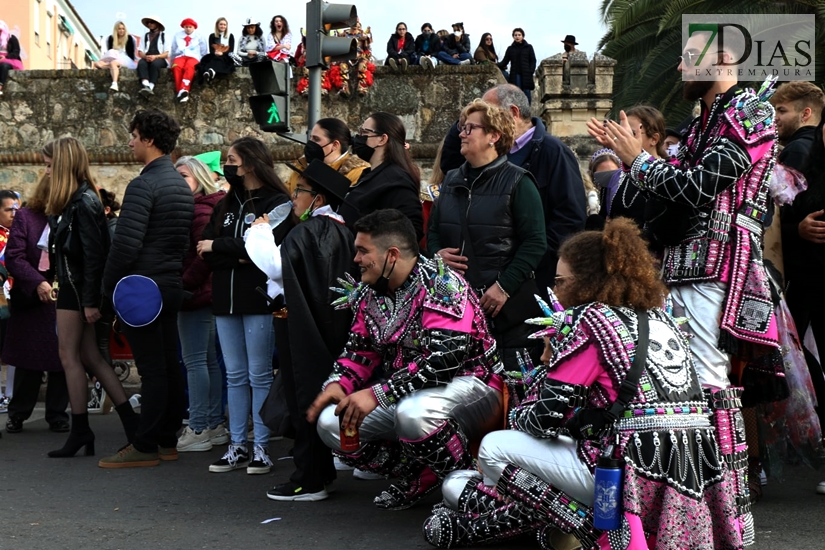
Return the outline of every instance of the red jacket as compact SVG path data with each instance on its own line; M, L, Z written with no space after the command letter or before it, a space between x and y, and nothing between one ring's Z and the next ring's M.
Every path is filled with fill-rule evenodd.
M211 306L212 300L212 275L211 266L198 256L196 251L197 243L201 240L204 227L208 224L215 206L226 194L222 191L207 195L195 195L194 216L190 231L190 245L189 250L183 262L183 273L182 277L184 290L192 293L191 298L185 300L180 309L189 311Z

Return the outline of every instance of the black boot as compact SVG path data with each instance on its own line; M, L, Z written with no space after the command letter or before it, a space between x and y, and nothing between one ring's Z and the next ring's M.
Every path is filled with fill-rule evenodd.
M437 513L426 519L423 528L425 540L432 545L441 548L465 547L506 540L534 530L541 526L543 522L536 520L534 511L517 502L500 503L500 506L482 515L468 513L464 515L456 515Z
M435 432L417 441L401 440L401 444L406 454L429 466L439 479L443 480L451 471L473 469L473 457L469 450L467 439L454 420L446 420Z
M48 456L53 458L72 457L85 445L85 456L93 456L95 452L94 447L95 436L89 427L88 418L88 413L83 414L72 414L71 432L65 444L61 449L48 452Z
M140 416L134 411L129 400L128 400L114 407L119 416L122 423L125 434L129 443L133 443L137 432Z

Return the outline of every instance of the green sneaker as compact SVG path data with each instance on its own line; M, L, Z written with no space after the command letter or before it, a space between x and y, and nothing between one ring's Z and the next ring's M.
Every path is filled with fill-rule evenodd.
M158 456L159 460L164 461L175 461L179 459L178 451L177 451L176 447L166 447L158 446Z
M144 453L137 450L130 444L122 449L116 454L99 460L99 467L113 469L156 466L160 463L158 453Z

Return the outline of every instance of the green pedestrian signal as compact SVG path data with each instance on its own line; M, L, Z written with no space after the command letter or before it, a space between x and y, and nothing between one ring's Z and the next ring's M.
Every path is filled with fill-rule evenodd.
M255 121L261 130L267 132L289 132L290 109L289 100L290 80L289 67L287 63L272 61L265 61L251 64L249 68L256 94L248 99Z

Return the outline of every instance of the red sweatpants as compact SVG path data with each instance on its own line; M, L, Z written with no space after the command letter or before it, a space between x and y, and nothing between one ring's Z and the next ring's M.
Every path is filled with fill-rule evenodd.
M186 56L181 56L174 59L171 69L174 77L175 85L175 92L177 93L183 90L189 91L191 87L191 82L195 74L195 67L200 61L194 58Z

